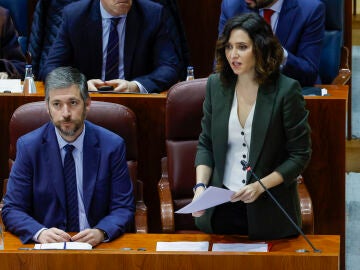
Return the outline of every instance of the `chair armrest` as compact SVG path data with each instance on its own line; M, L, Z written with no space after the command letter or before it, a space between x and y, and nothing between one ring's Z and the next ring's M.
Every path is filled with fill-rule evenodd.
M350 69L340 69L338 74L332 82L331 84L334 85L346 85L350 79L351 77L351 73Z
M302 225L302 229L305 234L314 234L314 218L312 201L309 193L302 176L297 177L298 187L298 191L300 202L301 213Z
M170 188L170 184L168 180L167 162L167 158L165 156L161 161L162 172L162 176L158 184L158 190L160 202L160 212L161 216L162 232L165 233L174 233L175 231L174 214L174 210L172 197Z
M143 183L141 180L137 180L136 189L137 189L136 194L136 202L135 223L135 232L138 233L147 233L148 231L147 212L147 208L143 200Z
M342 47L341 58L340 69L338 74L332 82L331 84L336 85L343 85L347 84L351 77L351 71L349 67L349 49L346 47Z

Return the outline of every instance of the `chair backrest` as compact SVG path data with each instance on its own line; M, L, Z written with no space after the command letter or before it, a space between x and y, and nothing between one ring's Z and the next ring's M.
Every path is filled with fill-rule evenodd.
M28 6L29 8L28 0L0 0L0 6L1 6L9 10L13 21L19 35L19 43L22 49L24 54L26 54L27 48L28 33L29 29L29 25L28 20L29 22Z
M103 127L121 136L125 140L126 146L126 156L130 174L133 183L136 183L137 175L137 128L136 117L133 111L122 105L108 102L92 101L91 104L87 119L93 123ZM45 101L41 101L39 102L27 103L16 109L11 118L9 125L10 144L9 149L9 169L11 170L12 165L16 157L16 143L19 137L39 127L50 120L45 105Z
M323 42L322 50L319 69L320 76L323 84L330 84L338 74L340 67L341 59L341 55L343 43L344 13L344 0L321 0L325 5L326 10L325 27L325 34Z
M194 163L199 134L201 133L202 105L205 97L205 93L207 78L182 82L175 85L169 90L166 105L166 139L167 161L168 177L175 211L189 203L193 199L192 187L196 184ZM194 223L194 220L191 215L175 215L175 230L197 230Z

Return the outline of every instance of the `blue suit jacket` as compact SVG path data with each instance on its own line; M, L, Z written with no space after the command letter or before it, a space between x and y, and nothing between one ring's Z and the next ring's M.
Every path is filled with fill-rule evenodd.
M47 123L38 129L19 138L17 144L17 156L10 174L3 212L3 222L9 231L19 236L23 243L31 241L36 232L45 227L49 228L54 227L65 230L66 226L66 205L63 169L59 147L56 137L55 129L52 123ZM134 205L132 184L128 172L125 154L125 145L123 139L111 132L86 121L83 154L83 200L87 218L90 226L104 230L112 240L124 232L127 224L133 220Z
M126 80L135 80L139 82L150 92L159 92L167 89L179 80L179 74L183 68L179 63L179 59L175 49L174 42L170 37L166 25L163 7L159 4L150 1L138 0L133 0L132 6L127 16L125 35L124 56L124 74ZM63 21L56 39L49 52L46 64L40 72L43 80L52 69L61 66L72 66L78 68L89 79L101 78L101 73L103 56L102 51L102 21L99 4L99 0L83 0L69 5L63 9Z
M287 50L288 56L286 64L283 68L282 73L288 76L299 81L302 86L312 86L317 83L321 83L319 75L319 67L322 44L325 28L325 6L320 0L284 0L282 8L280 13L276 31L275 33L283 47ZM247 8L244 0L222 0L221 13L219 23L219 34L221 34L227 20L233 16L248 12L253 12L253 10Z

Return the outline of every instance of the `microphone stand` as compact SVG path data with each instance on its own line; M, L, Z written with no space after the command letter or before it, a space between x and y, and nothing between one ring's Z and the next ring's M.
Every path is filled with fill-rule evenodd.
M245 170L251 173L251 174L255 179L255 180L259 182L262 187L271 198L276 204L283 213L296 229L303 237L306 241L311 247L315 253L321 253L321 250L318 249L314 247L314 246L300 228L293 220L286 211L280 204L277 200L265 186L261 181L259 177L255 174L249 164L245 160L241 160L241 163L243 167L243 170ZM295 250L298 252L307 252L307 250L303 249L299 250Z

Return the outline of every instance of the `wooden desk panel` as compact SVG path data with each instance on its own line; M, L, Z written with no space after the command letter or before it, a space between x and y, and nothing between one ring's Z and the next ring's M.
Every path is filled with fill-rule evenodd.
M313 152L310 164L304 173L305 181L313 200L315 220L315 234L341 234L342 267L344 265L345 235L345 121L347 98L347 86L328 86L330 96L322 97L306 97L307 107L310 111L309 120L312 131ZM159 202L157 192L157 183L160 178L160 159L166 154L165 147L165 112L166 94L150 95L124 94L91 94L92 99L119 103L129 107L134 111L138 118L139 150L139 178L144 181L144 192L145 202L149 209L149 232L160 232ZM28 95L16 94L0 94L0 123L3 130L0 134L0 148L2 152L0 156L0 178L8 177L7 157L9 140L7 131L9 120L14 110L21 105L28 102L44 100L43 94Z
M9 233L5 233L5 250L0 252L1 269L50 269L57 270L72 269L76 270L85 269L203 269L248 269L259 270L267 269L290 270L294 269L299 270L332 270L339 269L339 247L340 241L339 236L331 235L313 235L308 237L317 248L322 250L322 254L311 251L306 253L296 253L297 249L310 248L302 237L291 239L273 241L273 246L270 252L265 253L249 252L156 252L156 241L207 241L211 243L221 243L248 242L247 237L198 234L149 234L145 235L137 234L127 234L109 243L103 243L91 251L49 250L18 250L19 247L33 248L33 244L22 245L18 238ZM133 250L125 251L121 248L130 248ZM145 248L145 251L138 251L138 248Z
M341 235L341 269L345 270L345 150L346 128L346 121L348 86L332 86L325 86L329 91L330 96L320 97L306 97L306 105L309 112L309 121L312 131L312 155L310 163L304 173L304 179L312 199L314 210L315 230L315 234L337 234Z

